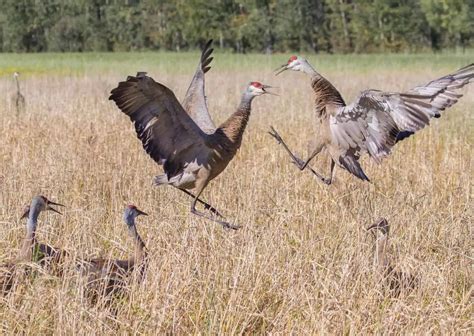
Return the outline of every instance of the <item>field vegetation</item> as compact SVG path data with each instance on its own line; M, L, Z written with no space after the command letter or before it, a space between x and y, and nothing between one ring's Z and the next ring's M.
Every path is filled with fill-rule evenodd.
M298 153L306 155L306 144L313 136L309 80L301 74L287 73L275 78L271 71L286 60L288 55L242 55L216 54L206 82L210 110L218 124L235 110L246 83L255 80L279 87L280 97L268 96L256 98L241 150L225 172L208 186L203 197L243 228L235 232L189 214L190 198L170 187L152 187L152 178L162 170L144 153L130 122L108 99L109 91L128 75L141 70L173 89L180 99L184 94L198 60L198 53L150 53L1 55L0 65L0 263L15 257L26 229L24 220L19 220L24 206L38 193L67 206L63 216L52 213L41 214L37 238L71 252L70 266L61 279L39 269L0 302L0 333L35 334L300 334L356 334L379 333L410 334L473 334L473 322L472 207L474 85L468 86L461 101L421 132L397 145L392 156L378 166L366 158L362 162L372 183L362 183L339 168L333 186L323 185L308 172L299 172L267 132L272 124ZM440 54L408 55L337 55L309 56L310 62L340 90L349 103L362 89L404 90L451 72L473 61L473 54ZM121 217L123 207L132 202L151 216L139 219L138 228L148 247L151 261L144 284L130 286L128 296L116 303L116 312L89 305L82 292L78 275L74 270L74 258L97 256L127 258L133 250ZM381 215L391 223L390 258L394 265L418 278L418 287L395 296L384 290L372 267L373 239L364 229ZM26 111L17 117L10 98L14 92L13 71L21 71L21 88L26 100ZM329 166L328 156L322 155L313 165L327 174Z

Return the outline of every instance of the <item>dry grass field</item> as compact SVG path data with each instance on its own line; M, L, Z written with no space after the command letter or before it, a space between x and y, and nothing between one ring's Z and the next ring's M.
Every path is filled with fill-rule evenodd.
M152 187L152 178L162 170L144 152L129 120L108 99L109 91L128 75L141 70L173 89L179 98L183 97L198 59L198 54L143 54L41 55L7 55L0 62L0 263L16 256L25 231L25 220L19 220L23 207L38 193L67 206L62 216L50 212L41 214L37 238L71 252L71 259L92 256L128 257L134 250L121 216L124 206L131 202L151 215L139 219L138 228L149 249L151 264L143 284L130 286L128 296L116 303L116 313L87 303L72 264L61 279L39 269L7 296L0 299L0 334L282 334L472 334L474 330L473 312L473 133L474 84L463 90L464 98L427 128L396 146L394 154L378 166L365 157L362 163L373 183L363 183L338 168L333 186L323 185L308 172L299 172L290 162L286 153L266 132L272 124L298 153L306 155L306 143L313 136L309 79L302 74L286 73L275 78L271 71L286 60L288 55L262 56L216 55L207 83L210 111L219 123L235 110L245 85L253 79L279 87L280 97L266 96L256 98L241 149L226 171L210 184L202 197L244 228L229 232L220 226L189 214L190 198L171 187ZM473 62L473 55L309 56L310 62L338 88L349 103L361 89L405 90ZM393 264L418 278L418 287L395 296L384 290L373 270L373 238L364 229L381 215L391 223L390 257ZM9 98L14 88L12 70L22 71L21 84L27 103L26 112L17 118ZM313 165L326 173L330 167L325 153Z

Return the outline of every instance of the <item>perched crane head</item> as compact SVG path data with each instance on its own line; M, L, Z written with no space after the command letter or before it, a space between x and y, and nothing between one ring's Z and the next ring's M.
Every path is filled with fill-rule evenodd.
M30 206L26 206L24 209L24 212L21 218L25 218L28 217L29 213L32 208L39 212L49 210L55 212L59 214L63 214L62 213L52 207L52 205L60 206L64 207L64 205L50 201L44 196L39 195L41 196L35 196L32 201Z
M250 82L247 88L247 93L248 93L253 96L260 96L264 94L269 94L276 95L278 94L269 91L266 89L272 88L272 86L261 84L263 83L257 82Z
M302 71L303 67L308 64L306 59L303 58L298 56L293 55L288 59L287 64L284 64L280 67L275 70L275 75L277 75L287 70L300 71Z
M140 215L148 216L148 214L140 210L134 205L127 205L127 207L125 209L123 217L127 225L133 225L135 218L139 216Z
M384 236L388 236L390 227L386 218L381 217L373 224L367 228L367 232L368 231L374 232L372 233L378 232Z

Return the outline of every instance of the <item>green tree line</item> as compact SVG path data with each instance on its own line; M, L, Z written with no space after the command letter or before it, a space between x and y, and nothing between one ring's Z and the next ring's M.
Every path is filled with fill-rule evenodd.
M220 47L238 52L281 52L289 50L323 52L393 52L451 48L465 48L474 46L474 0L0 0L0 52L38 52L160 50L182 50L197 47L212 37Z

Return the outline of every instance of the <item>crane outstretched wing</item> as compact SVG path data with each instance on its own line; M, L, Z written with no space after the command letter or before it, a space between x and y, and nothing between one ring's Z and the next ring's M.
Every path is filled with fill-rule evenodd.
M377 95L376 99L382 99L384 103L388 106L390 114L397 124L401 131L398 140L402 140L428 125L431 118L437 118L441 116L441 112L455 104L462 95L457 91L467 84L474 80L474 63L460 69L455 72L432 81L424 85L418 86L406 92L398 94L397 93Z
M210 64L214 57L210 57L214 49L210 48L213 40L209 40L206 44L202 51L201 58L194 76L186 93L183 103L183 108L203 131L208 134L214 133L216 128L209 114L205 93L205 73L210 70Z
M135 77L129 76L126 81L119 83L118 87L112 90L109 99L114 101L123 113L127 114L134 123L138 138L142 141L144 149L158 164L162 164L168 177L176 175L189 163L193 161L198 161L204 156L199 154L207 151L207 136L190 117L184 110L171 90L142 73L138 73Z
M451 74L432 81L425 85L416 87L409 91L402 93L394 93L371 90L365 91L350 105L339 108L330 118L330 127L333 140L340 148L345 149L350 160L354 158L357 160L361 153L365 151L378 163L390 153L390 149L399 141L428 125L432 117L439 117L441 112L456 103L462 95L456 91L474 79L474 64L471 64ZM355 161L354 167L351 172L359 170Z

